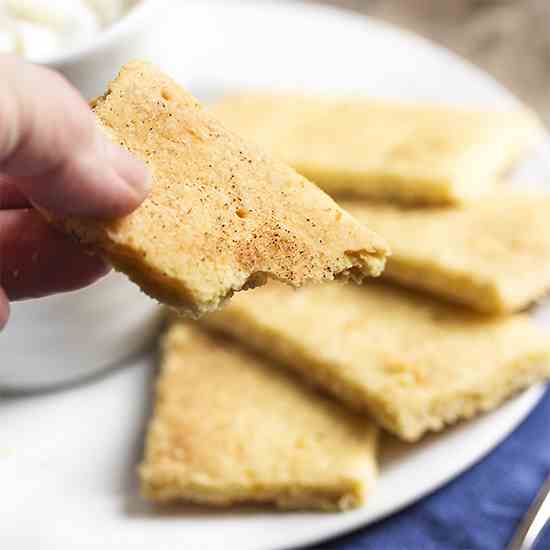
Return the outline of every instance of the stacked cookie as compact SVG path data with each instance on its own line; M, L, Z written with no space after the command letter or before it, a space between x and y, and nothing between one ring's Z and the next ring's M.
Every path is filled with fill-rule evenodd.
M108 133L150 164L155 180L151 197L132 215L116 222L68 220L64 226L94 246L156 298L195 316L215 308L235 291L271 281L262 288L237 295L226 306L193 323L172 317L162 343L162 365L141 474L143 495L155 502L189 501L219 506L250 502L289 508L346 509L362 504L375 483L380 429L409 442L495 407L517 391L550 376L550 341L523 311L550 288L550 197L509 190L498 178L543 136L538 123L528 112L481 112L376 101L265 95L230 97L205 113L187 93L149 65L132 64L123 71L104 98L97 100L94 110ZM362 224L366 224L388 240L393 251L380 282L359 285L330 281L338 276L356 280L380 273L387 251L384 241ZM339 202L339 206L284 163L316 183ZM254 141L280 159L275 160L236 135Z
M234 298L226 307L206 317L201 325L216 332L205 332L176 321L164 343L165 364L159 385L156 415L151 425L146 458L141 473L145 495L155 500L187 499L218 504L252 501L271 502L283 507L346 508L360 504L373 485L376 453L375 432L380 427L405 440L414 442L427 433L494 408L514 393L550 375L550 342L522 311L550 288L550 197L510 189L498 179L542 134L533 116L523 112L476 112L433 106L417 106L365 100L346 101L292 96L257 95L226 98L212 112L231 128L268 149L332 195L349 212L389 241L392 252L380 284L346 285L335 283L292 290L278 282Z

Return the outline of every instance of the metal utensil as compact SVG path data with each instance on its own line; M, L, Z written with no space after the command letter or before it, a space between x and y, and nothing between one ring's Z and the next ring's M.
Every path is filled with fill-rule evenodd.
M512 540L506 550L534 550L537 539L550 520L550 475L546 480L521 522Z

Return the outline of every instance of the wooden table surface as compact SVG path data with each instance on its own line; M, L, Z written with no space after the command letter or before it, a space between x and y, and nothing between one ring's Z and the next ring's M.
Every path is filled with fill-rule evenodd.
M541 114L550 126L550 0L311 0L311 2L330 4L380 18L423 35L453 50L486 70Z

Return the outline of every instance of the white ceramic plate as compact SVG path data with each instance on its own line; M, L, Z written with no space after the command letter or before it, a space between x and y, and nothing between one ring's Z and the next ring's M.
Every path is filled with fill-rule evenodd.
M134 469L140 458L145 424L149 414L153 357L148 357L106 378L71 391L32 398L0 401L0 541L11 550L84 550L219 549L258 550L289 548L329 538L369 523L399 509L446 482L478 460L513 430L533 408L543 391L539 387L528 391L494 412L411 447L391 441L385 447L379 484L367 507L345 514L275 513L267 509L217 512L188 508L160 513L154 511L138 498ZM304 6L294 2L168 2L165 20L151 56L201 95L246 87L260 87L366 93L408 99L428 99L447 103L501 105L515 103L513 98L486 76L443 50L413 36L380 23L315 6ZM548 148L523 168L533 179L550 181ZM544 306L540 311L541 321L550 314Z

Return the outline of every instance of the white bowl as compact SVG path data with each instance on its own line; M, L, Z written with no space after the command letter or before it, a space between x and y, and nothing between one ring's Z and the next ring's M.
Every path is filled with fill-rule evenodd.
M97 35L96 39L79 47L72 49L67 53L61 53L38 62L60 72L87 98L95 97L104 93L106 85L117 73L123 64L146 54L148 41L155 29L154 25L155 15L160 8L162 3L157 0L139 0L124 17L114 23Z
M140 292L126 277L118 274L111 274L87 289L37 300L12 303L9 323L0 336L0 392L27 392L53 388L76 382L117 365L150 345L158 327L160 318L159 306ZM160 3L155 0L142 0L125 17L98 35L96 40L78 49L44 60L43 64L61 72L88 98L102 94L108 81L112 79L125 62L146 55L149 35L154 31L154 11Z

